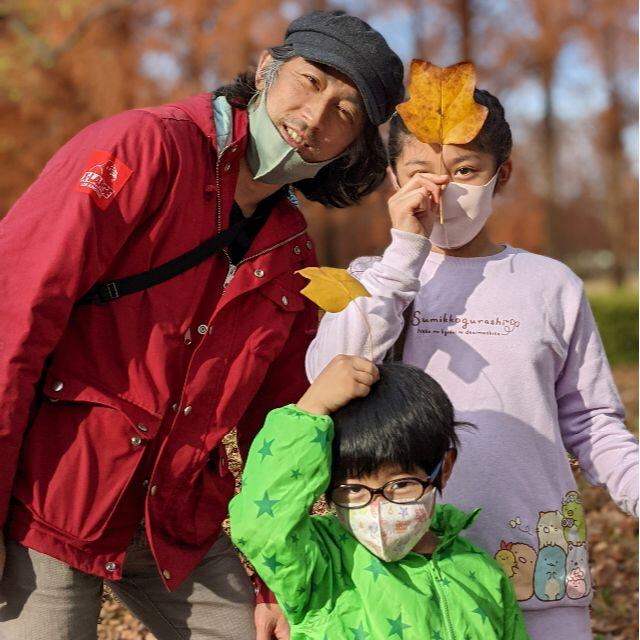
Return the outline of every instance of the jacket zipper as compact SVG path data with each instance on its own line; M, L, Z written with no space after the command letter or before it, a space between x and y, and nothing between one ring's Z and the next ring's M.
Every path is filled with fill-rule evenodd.
M284 245L306 233L306 229L284 240L253 255L244 258L235 265L232 262L227 250L223 248L223 252L229 263L228 270L223 283L223 290L221 295L224 295L226 289L233 279L239 266L245 262L261 256ZM219 155L216 161L216 189L217 211L217 232L221 233L221 199L219 170L222 157L229 146L228 144Z
M456 640L453 630L453 628L450 617L448 603L443 589L440 585L442 577L440 572L433 559L430 567L435 577L435 584L438 585L436 589L442 603L443 617L443 625L446 630L447 637L452 640Z

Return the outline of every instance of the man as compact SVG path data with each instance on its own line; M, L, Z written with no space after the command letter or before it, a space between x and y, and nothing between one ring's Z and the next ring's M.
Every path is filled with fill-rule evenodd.
M234 85L169 106L130 111L93 124L73 138L53 158L0 225L0 290L2 294L0 380L0 522L6 522L6 565L0 587L6 603L0 606L0 634L16 639L94 638L103 580L160 640L176 637L230 639L288 637L286 623L275 605L258 605L253 623L253 588L221 527L234 486L221 438L236 426L241 453L246 451L268 410L295 400L305 388L304 354L318 324L316 310L299 293L303 280L295 271L317 263L304 220L287 185L296 185L308 198L339 207L355 202L382 182L385 162L377 129L402 99L402 64L380 35L357 18L337 12L311 12L290 24L284 44L262 54L254 79L246 74ZM226 242L214 253L203 241L222 231ZM271 498L264 495L266 518Z

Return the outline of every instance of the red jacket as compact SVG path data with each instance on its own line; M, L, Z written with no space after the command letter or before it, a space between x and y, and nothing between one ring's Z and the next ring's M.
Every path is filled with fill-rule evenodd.
M218 535L235 483L227 468L222 437L237 425L240 449L244 454L269 409L295 401L307 386L303 357L317 326L317 309L299 294L305 280L294 271L317 263L303 216L286 197L274 210L224 291L230 261L221 253L169 281L103 306L74 304L95 282L119 278L148 270L189 250L228 225L239 165L247 140L247 112L234 109L232 143L218 151L210 93L170 106L126 112L93 124L74 137L53 158L0 224L0 453L0 523L8 520L9 535L23 544L57 558L85 572L116 580L120 577L126 548L143 516L152 549L168 589L175 589L190 573ZM44 370L42 395L35 392Z

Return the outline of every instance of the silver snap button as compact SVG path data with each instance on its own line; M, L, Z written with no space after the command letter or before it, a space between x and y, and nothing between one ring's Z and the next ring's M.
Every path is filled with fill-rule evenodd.
M237 150L237 145L233 145L230 149L231 154L232 153L235 153Z
M200 324L197 328L198 333L201 335L202 335L206 334L208 330L208 326L205 324Z
M286 306L288 305L288 300L286 296L282 296L281 300L283 305Z
M230 163L226 163L224 167L224 171L227 172L230 170L231 166L231 164Z
M64 385L62 381L55 381L52 385L52 390L55 392L60 392L64 387Z
M312 243L311 241L307 241L306 244L307 249L309 249L309 251L312 247Z
M149 480L147 479L145 479L142 484L143 488L146 489L148 488L149 484Z
M152 487L151 485L150 492L149 490L151 496L155 496L156 493L158 488L157 485L153 485Z
M139 437L141 436L135 436L131 437L130 441L133 446L137 446L141 445L142 441L143 440Z
M178 403L174 403L171 408L174 412L178 412L179 410L179 405Z
M192 410L192 407L190 406L186 406L183 411L183 413L185 416L191 414Z
M264 277L265 273L262 269L257 269L254 271L254 275L259 278L260 278Z
M295 246L293 250L296 255L300 255L301 253L301 248L299 246Z
M144 424L142 423L138 423L137 425L137 429L142 432L146 432L148 431L148 427Z
M169 571L170 570L164 569L162 573L165 579L169 580L171 577L171 575Z
M117 563L113 562L114 561L110 561L106 563L105 564L105 570L109 572L113 572L116 571L117 567Z

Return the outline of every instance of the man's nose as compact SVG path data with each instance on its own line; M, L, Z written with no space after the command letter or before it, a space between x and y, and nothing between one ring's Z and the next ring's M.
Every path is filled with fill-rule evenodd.
M302 117L307 125L311 129L320 129L329 111L330 105L330 101L328 98L321 95L316 95L306 103L302 112Z

